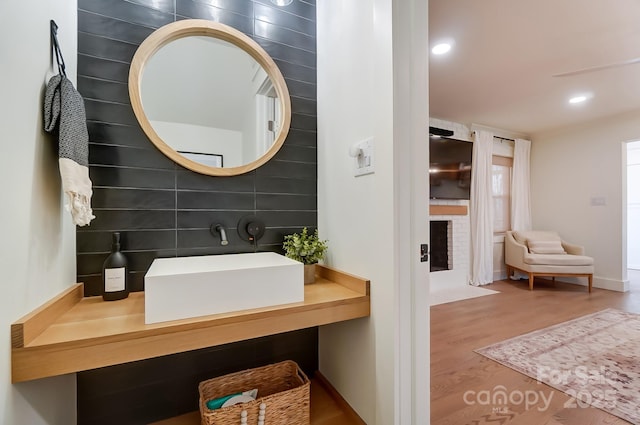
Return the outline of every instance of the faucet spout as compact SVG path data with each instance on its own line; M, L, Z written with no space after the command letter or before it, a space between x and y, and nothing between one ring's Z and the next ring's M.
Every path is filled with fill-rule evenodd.
M220 244L224 246L228 245L228 241L225 228L220 224L216 224L218 225L212 226L215 231L215 232L219 233L221 239Z

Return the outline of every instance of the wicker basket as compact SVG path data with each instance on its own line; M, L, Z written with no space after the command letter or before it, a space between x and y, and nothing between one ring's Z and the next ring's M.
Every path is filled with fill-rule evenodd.
M252 425L258 424L260 405L265 403L265 425L310 425L310 381L294 361L284 361L279 363L242 371L204 381L199 384L201 425L241 425L242 411L246 411L247 424ZM258 388L258 398L254 401L234 405L214 410L207 409L206 401L231 394L247 391Z

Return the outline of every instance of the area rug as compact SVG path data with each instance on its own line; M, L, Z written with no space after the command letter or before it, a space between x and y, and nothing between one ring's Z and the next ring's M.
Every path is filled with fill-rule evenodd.
M510 339L476 350L476 352L561 391L570 396L574 407L594 406L634 424L640 424L640 315L612 309L608 309Z

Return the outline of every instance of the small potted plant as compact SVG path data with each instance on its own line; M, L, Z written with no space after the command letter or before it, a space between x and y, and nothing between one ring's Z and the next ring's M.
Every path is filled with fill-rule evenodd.
M300 234L296 233L285 236L283 246L287 257L300 262L304 263L304 283L306 284L315 282L315 266L319 260L323 259L328 248L326 240L320 240L318 234L317 228L313 234L309 234L306 226Z

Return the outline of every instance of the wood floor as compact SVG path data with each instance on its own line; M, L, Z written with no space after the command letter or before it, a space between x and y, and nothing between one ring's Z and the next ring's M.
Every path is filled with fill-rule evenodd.
M533 291L528 291L528 283L523 280L519 282L505 281L496 282L485 287L502 293L431 307L431 425L478 425L482 424L553 425L620 425L629 423L592 407L581 408L567 395L473 352L473 350L528 332L608 308L615 308L626 311L640 313L640 291L637 285L632 285L632 291L625 293L614 292L595 288L590 295L585 287L558 282L554 285L549 281L537 280ZM547 399L552 398L546 409L543 400L531 405L526 410L526 403L513 403L506 408L495 408L487 403L476 402L479 391L491 391L497 386L503 386L507 393L538 394L542 391Z

